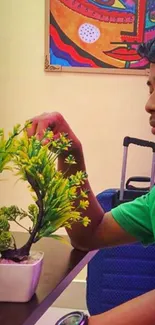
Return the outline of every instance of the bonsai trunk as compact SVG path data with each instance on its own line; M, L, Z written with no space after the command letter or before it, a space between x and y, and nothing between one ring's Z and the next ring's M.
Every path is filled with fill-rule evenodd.
M21 247L22 248L16 249L9 249L1 253L2 257L2 258L7 259L14 260L12 261L19 262L25 259L29 256L29 254L31 247L34 242L35 237L37 233L40 228L41 222L42 222L43 214L43 204L42 200L36 202L39 208L39 211L36 225L35 226L26 244Z
M12 249L8 249L2 252L1 254L2 258L7 259L14 260L12 261L18 262L22 261L28 258L31 247L34 242L36 235L40 228L42 221L44 213L43 204L43 198L38 187L38 185L34 179L28 174L27 173L27 177L28 181L37 195L38 201L37 199L36 203L39 209L39 213L38 213L36 225L35 225L31 234L26 244L24 245L20 248L16 249L17 248Z

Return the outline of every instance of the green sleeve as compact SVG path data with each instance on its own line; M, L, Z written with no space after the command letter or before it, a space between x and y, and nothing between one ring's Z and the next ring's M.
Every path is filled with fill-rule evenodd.
M139 241L146 245L153 243L155 241L152 220L152 215L154 215L155 217L155 187L151 192L138 198L131 202L122 204L115 208L111 211L114 218L119 225L125 230L133 236Z

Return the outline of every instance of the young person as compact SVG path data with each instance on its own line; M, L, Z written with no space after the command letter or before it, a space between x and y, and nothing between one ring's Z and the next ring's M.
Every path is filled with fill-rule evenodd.
M123 204L113 209L107 213L103 211L94 194L88 180L86 186L89 190L89 200L90 204L88 209L87 214L91 221L90 225L86 228L78 224L74 224L71 230L67 230L71 240L72 245L77 248L83 250L90 250L136 242L141 242L145 245L155 242L155 187L148 194L128 203ZM88 318L81 314L78 320L75 324L80 325L88 324L91 325L141 325L155 325L155 289L153 291L134 299L103 314ZM77 165L72 166L70 173L74 173L77 170L86 170L82 146L79 140L73 132L67 122L60 113L45 113L32 119L32 126L28 130L28 135L31 136L37 134L38 139L42 138L44 130L50 127L53 132L56 139L61 132L68 133L68 137L73 140L73 144L71 151L77 161ZM139 48L139 52L142 57L146 57L150 63L150 71L147 84L149 88L150 95L145 108L150 115L150 125L152 128L152 132L155 136L155 39L143 44ZM60 170L65 171L66 167L64 163L64 157L59 157L58 166ZM63 320L63 324L74 324L75 315L71 315L74 317Z

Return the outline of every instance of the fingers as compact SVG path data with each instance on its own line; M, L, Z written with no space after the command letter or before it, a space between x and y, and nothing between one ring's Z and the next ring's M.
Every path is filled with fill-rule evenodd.
M36 135L36 136L38 140L42 140L43 139L45 130L49 129L50 130L54 133L54 136L58 137L58 133L59 133L63 124L63 119L62 115L56 112L52 113L43 113L43 114L32 119L32 123L30 127L27 129L27 133L29 137Z
M54 134L53 138L54 140L58 140L60 137L60 132L59 132L55 134Z
M45 131L48 127L51 131L53 131L55 127L55 123L52 114L43 114L41 115L36 117L31 120L30 119L30 124L31 123L27 129L28 138L29 137L33 137L31 136L37 135L37 137L40 141L42 139Z
M47 145L50 141L49 139L44 139L43 141L42 139L42 144L43 146Z
M36 137L38 140L42 140L43 139L45 130L47 129L48 125L46 121L47 120L40 120L37 126L36 133Z
M47 130L54 132L55 128L56 128L56 124L55 122L50 120L51 121L47 120L43 120L39 121L39 122L37 126L36 133L36 137L38 140L42 140L44 136L44 132Z
M33 119L32 122L30 120L31 124L27 127L27 133L28 137L30 137L36 134L36 131L38 123L36 119Z

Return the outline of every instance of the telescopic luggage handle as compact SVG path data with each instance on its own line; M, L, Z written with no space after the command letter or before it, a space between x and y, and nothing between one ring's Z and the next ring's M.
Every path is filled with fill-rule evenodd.
M120 194L119 198L121 202L123 200L124 192L125 181L127 162L128 148L130 144L138 145L139 146L151 148L153 152L152 164L150 182L150 189L154 186L155 174L155 143L150 141L134 138L128 136L126 137L125 137L123 142L124 150L123 161L122 168L121 181L120 190Z
M150 141L140 139L129 137L128 136L124 138L123 145L124 147L128 147L131 143L132 144L144 147L152 148L153 152L155 152L155 143Z
M145 183L150 183L150 177L140 176L133 176L135 177L131 177L127 180L126 185L126 189L129 190L134 190L138 191L136 190L143 191L149 191L149 188L151 187L138 187L131 184L131 183L136 182L143 183L147 182Z

